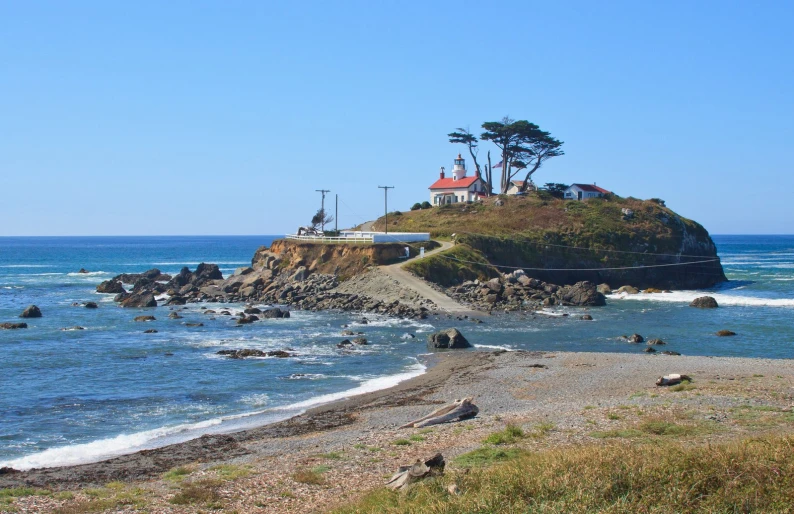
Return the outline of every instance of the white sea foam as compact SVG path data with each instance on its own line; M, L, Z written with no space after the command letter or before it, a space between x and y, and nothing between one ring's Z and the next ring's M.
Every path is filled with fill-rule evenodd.
M492 345L480 344L474 344L475 349L476 348L486 348L500 350L510 351L514 351L513 349L507 346Z
M97 271L93 272L89 272L85 273L73 272L67 273L67 276L74 277L93 277L103 275L110 275L111 273L103 271Z
M323 395L300 402L281 407L274 408L274 410L301 410L318 405L367 393L391 387L401 382L420 375L425 371L426 367L420 363L416 363L408 368L408 370L399 374L374 378L365 381L355 388L345 391Z
M21 470L41 467L64 466L91 462L144 448L147 442L157 439L185 432L203 429L222 423L222 418L216 418L198 423L177 425L173 427L166 427L130 434L122 434L112 438L103 439L87 443L48 449L34 454L0 463L0 467L6 466Z
M24 264L15 264L11 265L0 265L0 268L43 268L50 267L50 265L44 265Z
M223 432L221 425L225 422L238 422L229 424L227 430L236 430L247 425L238 421L266 413L281 412L276 418L268 421L273 422L292 415L296 415L310 407L390 387L421 374L426 370L424 365L416 363L402 373L369 379L352 389L336 393L331 393L288 405L260 411L215 418L197 423L166 427L130 434L125 434L88 443L53 448L12 460L0 462L0 467L10 467L21 470L43 467L66 466L94 462L111 457L158 446L157 441L161 444L169 444L190 439L211 432ZM251 395L252 399L257 397L261 402L263 395Z
M679 303L689 303L696 298L703 296L710 296L714 298L720 306L757 306L780 307L794 307L794 298L768 298L749 296L734 295L704 291L677 291L670 293L650 293L628 294L624 293L609 295L607 298L611 300L624 300L649 301Z

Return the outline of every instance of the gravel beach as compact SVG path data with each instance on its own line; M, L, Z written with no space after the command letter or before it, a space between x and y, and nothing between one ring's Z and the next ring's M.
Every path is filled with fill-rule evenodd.
M231 434L205 436L195 440L86 465L15 472L6 470L0 476L0 488L32 487L55 491L70 490L71 494L28 495L9 503L17 512L46 512L94 501L84 488L107 488L108 483L121 490L134 489L140 497L119 511L194 512L197 506L173 504L174 494L188 483L209 484L217 508L240 512L323 512L380 484L399 466L440 451L450 463L455 456L480 447L485 437L511 423L539 433L522 444L533 451L573 444L612 444L593 436L596 432L631 426L643 417L656 416L709 427L708 442L771 431L792 431L789 411L794 400L794 361L786 360L599 353L455 351L427 356L428 372L390 388L314 408L301 415L279 423ZM472 395L481 413L474 419L422 429L398 429L404 423L416 419L453 400ZM685 388L656 387L655 379L670 372L691 375L693 383ZM323 478L317 483L302 482L295 472L312 469ZM174 469L182 469L179 482L167 477Z

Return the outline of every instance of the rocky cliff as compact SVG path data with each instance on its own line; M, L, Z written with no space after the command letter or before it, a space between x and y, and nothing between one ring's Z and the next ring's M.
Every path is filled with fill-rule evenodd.
M631 198L611 197L580 202L559 200L542 194L533 194L526 197L494 197L480 204L461 204L407 213L389 218L391 230L429 231L436 237L452 237L457 243L453 249L407 265L413 273L447 287L460 284L467 280L486 280L513 269L523 269L529 276L555 284L572 284L582 281L615 285L630 284L640 288L685 289L709 287L726 280L712 239L702 226L673 212L659 200L644 201Z

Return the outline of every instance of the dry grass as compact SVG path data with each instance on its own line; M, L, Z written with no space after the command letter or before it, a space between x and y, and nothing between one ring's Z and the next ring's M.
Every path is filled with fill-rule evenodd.
M756 512L789 512L794 502L794 459L791 455L794 438L778 436L707 447L690 447L674 442L628 446L624 444L602 444L567 448L517 456L506 462L464 473L449 472L443 479L425 482L403 495L382 489L371 493L355 504L339 509L338 513L378 512L383 513L482 513L505 512L583 513L589 512L632 513ZM449 495L445 489L452 482L463 492L458 496ZM648 427L653 430L667 431L667 427Z

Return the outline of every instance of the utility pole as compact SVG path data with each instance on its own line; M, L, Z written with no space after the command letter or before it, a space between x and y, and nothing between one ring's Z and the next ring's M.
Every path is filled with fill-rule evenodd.
M385 218L385 233L388 234L388 216L387 197L388 189L392 189L395 187L393 186L378 186L378 188L380 188L384 189L384 196Z
M335 197L335 215L334 219L335 223L335 232L337 232L337 237L338 235L338 194L336 194Z
M325 217L324 204L325 194L331 191L322 189L320 190L316 190L316 192L321 192L322 196L321 207L322 218L321 225L321 229L324 233L324 223Z

